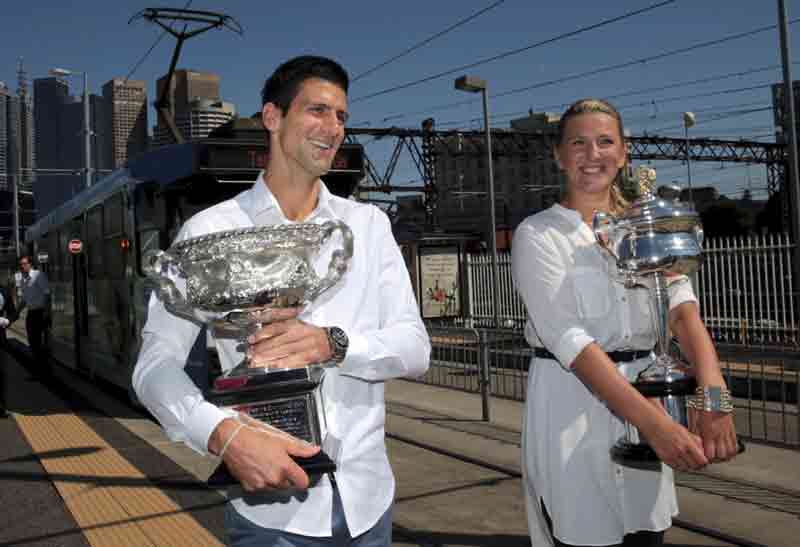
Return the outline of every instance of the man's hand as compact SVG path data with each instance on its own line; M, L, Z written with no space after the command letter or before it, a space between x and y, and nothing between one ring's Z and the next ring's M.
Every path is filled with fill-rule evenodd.
M689 429L701 437L705 454L710 462L715 463L727 461L735 457L738 451L738 445L732 413L710 412L689 408Z
M244 489L250 493L267 489L308 488L310 483L308 475L289 456L310 457L316 454L320 448L261 422L245 416L240 417L244 425L230 442L224 454L223 458L231 474L238 479ZM236 420L226 419L215 429L209 442L209 447L212 452L218 453L228 438L240 425Z
M332 350L326 333L323 328L311 325L295 318L270 322L248 337L248 353L251 367L262 367L279 369L292 368L299 368L312 364L326 361L332 357Z

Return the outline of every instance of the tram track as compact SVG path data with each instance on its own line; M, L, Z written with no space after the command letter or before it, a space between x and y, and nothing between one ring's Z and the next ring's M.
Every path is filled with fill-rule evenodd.
M771 510L790 514L795 516L800 515L800 492L765 486L742 480L731 479L711 473L693 472L689 473L676 473L676 485ZM460 420L455 421L449 416L405 404L392 402L387 404L387 413L418 420L454 431L474 435L481 438L519 446L519 433L478 421L473 422ZM387 432L387 438L435 453L439 455L499 473L509 477L521 479L522 474L519 468L495 463L483 458L468 455L405 436ZM724 542L737 547L767 547L766 545L744 538L679 518L673 518L673 525L687 531Z
M757 506L800 516L800 493L763 486L741 480L737 480L704 473L679 473L676 477L676 484L703 492L720 496ZM387 403L387 413L424 421L435 425L501 442L519 446L518 433L515 441L513 431L478 422L452 421L452 417L399 403ZM484 458L471 456L403 435L387 432L386 437L391 440L431 452L438 455L498 473L514 479L522 479L522 474L518 468L491 462ZM140 408L134 408L120 390L110 385L99 385L86 376L59 365L62 372L53 376L50 382L59 395L72 392L76 380L91 385L130 409L131 414L154 420L149 414ZM738 547L768 547L763 544L684 520L675 517L673 526ZM20 342L9 347L16 357L27 362L26 366L30 369L29 353ZM101 405L91 405L101 412L105 412ZM421 412L425 415L424 419L420 417ZM71 377L66 379L62 373ZM79 392L78 397L85 398Z

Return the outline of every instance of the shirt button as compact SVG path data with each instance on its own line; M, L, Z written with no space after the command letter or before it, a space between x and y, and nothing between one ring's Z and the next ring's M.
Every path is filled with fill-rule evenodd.
M622 298L621 296L621 301L624 302L627 300L625 296L623 296Z

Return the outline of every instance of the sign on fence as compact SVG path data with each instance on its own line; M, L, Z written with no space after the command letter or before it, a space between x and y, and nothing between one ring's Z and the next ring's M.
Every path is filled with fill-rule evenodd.
M420 247L419 252L421 314L425 319L460 316L461 311L461 295L459 269L459 256L458 247L454 246L446 247Z

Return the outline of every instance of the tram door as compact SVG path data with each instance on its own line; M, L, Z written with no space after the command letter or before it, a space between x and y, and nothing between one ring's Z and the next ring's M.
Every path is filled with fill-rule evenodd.
M84 220L80 217L73 220L73 229L74 239L68 243L72 262L72 269L74 313L74 328L75 338L74 343L76 368L88 372L88 365L82 357L84 341L88 335L88 309L86 251L86 245L84 239Z

